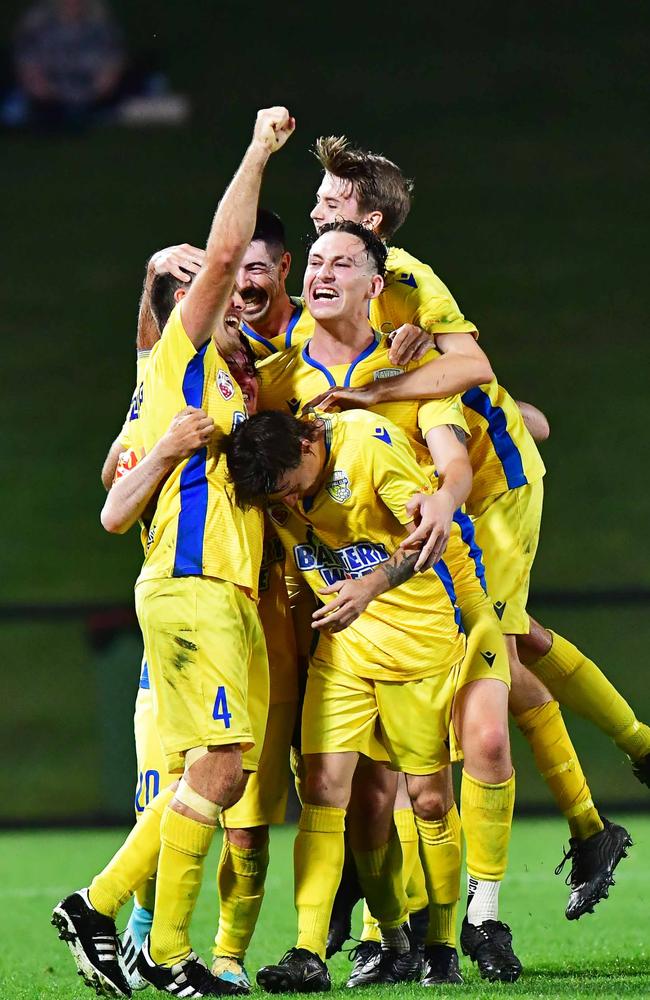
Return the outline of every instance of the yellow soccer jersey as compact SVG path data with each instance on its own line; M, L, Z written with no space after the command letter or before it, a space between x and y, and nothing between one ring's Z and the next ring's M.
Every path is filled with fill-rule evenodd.
M372 326L384 333L388 333L405 323L412 323L433 334L456 333L470 333L477 338L478 332L474 323L465 319L451 293L430 267L400 248L392 246L388 248L384 292L370 304L370 319Z
M280 503L271 504L269 514L290 558L319 598L322 587L340 579L364 576L389 559L404 537L404 525L410 521L404 507L414 492L432 492L432 486L424 470L419 467L405 434L388 420L370 412L353 410L330 417L323 415L327 455L323 486L314 497L304 499L294 509ZM417 575L372 601L366 611L343 632L327 637L330 642L355 643L365 654L350 661L349 668L360 676L403 681L449 671L462 657L464 648L453 586L447 566L442 559L433 570Z
M293 313L285 331L269 339L258 333L244 321L240 325L241 331L246 335L256 356L262 358L285 351L297 344L301 344L314 333L315 323L302 298L292 296L291 300L294 307Z
M139 412L140 429L144 449L147 453L166 431L173 417L188 404L203 409L215 422L216 431L210 445L179 464L163 483L147 539L147 552L139 580L199 575L226 580L256 595L262 551L262 518L258 511L243 512L235 506L228 483L225 457L219 450L219 435L230 432L235 425L246 418L246 409L242 393L210 338L197 353L183 327L179 303L173 310L160 341L154 346L146 370Z
M151 355L151 350L137 350L136 384L125 420L119 436L120 441L125 451L129 448L138 446L134 442L136 436L134 430L139 418L140 407L142 402L142 393L144 377L149 359Z
M302 407L319 394L334 386L359 386L374 380L391 377L421 366L437 356L437 352L430 350L421 360L399 367L391 364L389 358L389 346L385 337L375 333L373 341L352 363L327 368L310 357L309 341L267 359L258 366L260 385L257 409L279 409L299 416ZM424 434L435 427L450 424L458 426L469 434L459 396L421 403L417 400L392 402L378 405L374 411L388 418L405 432L420 464L431 468L432 460L424 439Z
M475 508L485 499L542 479L545 473L545 467L535 442L525 426L521 413L515 401L495 379L489 383L472 389L461 395L470 435L467 445L473 472L473 484L466 506L470 514L475 512Z

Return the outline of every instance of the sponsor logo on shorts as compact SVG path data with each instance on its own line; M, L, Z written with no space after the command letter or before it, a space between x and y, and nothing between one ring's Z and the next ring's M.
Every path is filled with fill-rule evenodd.
M346 473L341 470L335 470L326 486L326 489L331 498L337 503L342 504L352 496L349 480Z
M356 579L371 572L379 565L389 559L389 554L384 545L365 541L356 542L336 549L328 548L310 529L306 542L294 546L293 553L296 567L302 572L318 571L327 585L343 579Z
M481 655L484 659L490 668L492 668L496 658L496 654L489 651L485 652L481 651Z
M234 385L230 376L225 370L219 368L216 378L217 387L224 400L228 401L232 399L235 393Z
M496 614L500 621L502 620L505 610L507 602L496 601L493 606Z

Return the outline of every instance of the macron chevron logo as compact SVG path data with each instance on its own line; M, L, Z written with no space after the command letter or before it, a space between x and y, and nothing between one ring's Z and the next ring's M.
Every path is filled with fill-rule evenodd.
M293 416L295 416L300 408L301 400L297 399L295 397L287 401L287 404Z
M493 605L496 615L501 621L506 607L507 602L503 602L498 601Z
M492 669L494 661L497 655L488 651L485 652L481 651L481 655L484 659L490 668Z
M417 283L412 273L407 273L403 272L398 279L397 278L398 283L402 283L408 286L414 288L418 288Z
M389 445L393 445L388 431L385 427L376 427L373 435L379 440Z

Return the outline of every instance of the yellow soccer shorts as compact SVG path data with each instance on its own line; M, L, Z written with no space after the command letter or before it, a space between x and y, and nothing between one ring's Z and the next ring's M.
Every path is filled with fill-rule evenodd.
M529 617L526 610L531 571L538 544L543 502L543 484L541 480L486 499L475 511L473 517L476 539L483 552L488 592L504 634L527 634L529 630Z
M284 823L288 796L290 748L296 714L297 705L294 701L269 705L267 726L257 771L250 775L243 795L239 801L221 814L222 825L228 829L243 829Z
M154 719L169 772L174 775L183 771L185 751L194 747L239 744L244 752L243 767L250 772L256 770L264 738L269 696L268 662L264 638L256 606L245 592L230 582L206 577L193 576L140 581L136 586L136 609L143 637L153 700Z
M152 694L146 661L143 659L138 690L135 703L134 728L137 768L137 781L135 799L136 817L140 815L151 800L161 791L177 780L177 776L169 773L165 756L160 741L154 718Z
M448 744L452 706L460 665L447 672L415 680L400 682L362 678L314 656L310 662L302 718L302 754L356 751L374 760L388 762L393 769L411 774L429 774L440 770L450 762Z

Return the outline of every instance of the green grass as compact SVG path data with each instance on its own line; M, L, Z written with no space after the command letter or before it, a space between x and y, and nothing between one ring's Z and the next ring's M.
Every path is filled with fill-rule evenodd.
M515 986L487 986L464 959L465 986L428 995L486 997L513 995L521 998L646 997L650 994L650 950L648 946L646 902L650 885L646 856L650 846L650 818L636 815L625 820L636 842L629 858L621 864L618 881L608 901L577 923L568 923L562 915L568 889L552 874L567 833L561 820L518 820L514 825L509 876L502 892L502 916L513 928L515 944L526 972ZM52 904L73 888L86 883L122 840L122 831L61 832L7 833L0 838L0 934L3 944L0 966L0 997L4 1000L87 1000L92 995L77 979L67 948L58 941L49 921ZM294 828L273 830L271 863L264 906L247 961L249 972L278 957L294 942L295 918L292 902L291 848ZM207 865L207 877L193 923L193 944L204 956L208 955L216 922L217 904L213 875L218 857L219 843L214 844ZM336 991L342 994L349 963L343 955L329 963ZM362 995L368 1000L395 995L395 991L367 989ZM424 995L418 986L400 989L399 996ZM142 994L147 999L156 995L153 991Z

